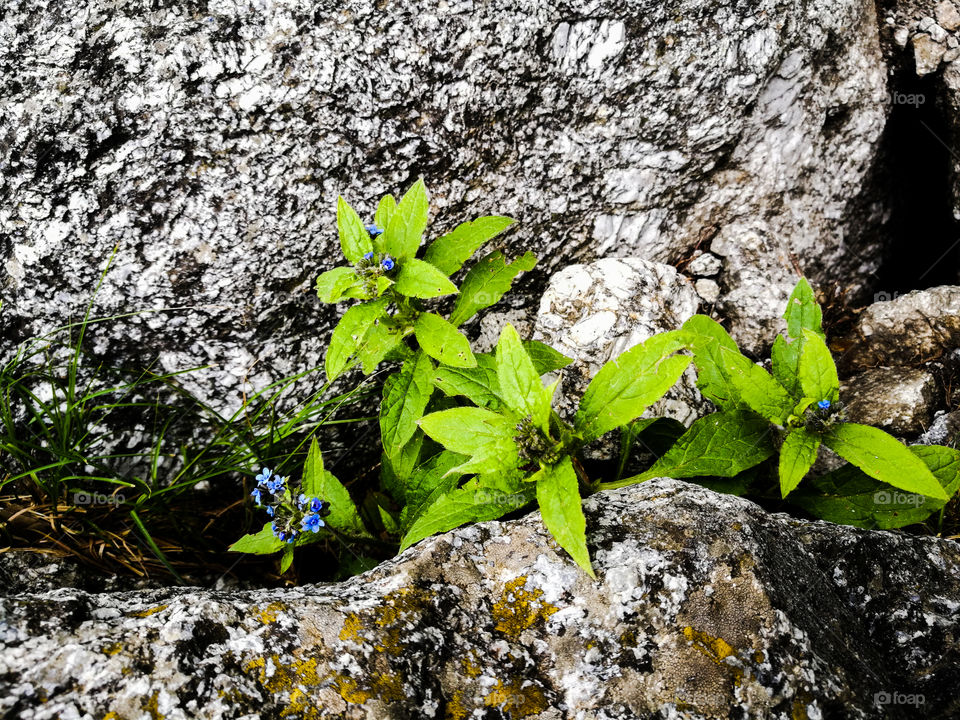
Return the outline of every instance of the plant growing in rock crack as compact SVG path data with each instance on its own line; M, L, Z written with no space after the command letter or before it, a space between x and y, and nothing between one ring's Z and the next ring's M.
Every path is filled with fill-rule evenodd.
M495 518L536 498L545 525L555 539L585 571L593 575L585 539L585 520L580 501L580 485L589 490L590 483L576 457L584 445L638 417L676 382L689 363L691 358L674 354L685 346L683 333L661 333L604 365L587 388L571 425L563 420L551 407L557 382L544 387L539 369L513 327L507 324L500 336L493 361L471 373L437 379L443 389L467 396L475 406L450 408L426 415L418 422L427 435L445 447L427 478L443 490L406 531L401 546L406 547L427 536L473 521ZM457 477L472 476L459 487Z
M717 322L705 316L694 316L682 326L697 369L699 390L720 409L694 422L671 449L642 474L600 487L609 489L661 476L684 478L709 476L731 478L780 453L777 472L781 497L786 498L809 472L822 444L856 467L826 481L825 487L859 476L928 498L932 506L943 505L960 482L956 475L960 455L946 448L907 448L892 436L874 427L847 422L839 398L839 380L821 325L822 313L805 278L797 285L786 308L787 337L779 336L772 347L772 375L741 353L733 340Z
M282 551L280 571L285 572L291 566L295 547L327 539L332 535L346 542L359 543L374 540L366 528L347 490L334 475L325 469L318 443L313 439L304 465L302 478L295 482L264 467L256 478L257 484L251 495L257 507L262 508L270 518L258 533L245 535L230 547L231 551L257 554L270 554Z

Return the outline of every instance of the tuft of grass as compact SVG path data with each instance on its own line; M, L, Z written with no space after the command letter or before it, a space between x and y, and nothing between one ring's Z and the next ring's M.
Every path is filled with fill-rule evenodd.
M154 373L151 368L123 368L104 365L86 351L88 337L100 324L116 322L141 312L91 319L91 308L113 261L110 257L80 323L72 323L21 344L0 367L0 545L75 556L99 570L141 576L162 575L184 583L184 575L222 574L235 559L224 553L238 526L252 522L245 505L248 481L262 465L291 473L301 467L312 437L333 426L367 419L346 414L374 391L372 379L334 395L329 383L304 399L297 398L297 387L320 367L285 378L247 396L235 413L223 415L183 386L181 377L210 366L201 366L173 373Z

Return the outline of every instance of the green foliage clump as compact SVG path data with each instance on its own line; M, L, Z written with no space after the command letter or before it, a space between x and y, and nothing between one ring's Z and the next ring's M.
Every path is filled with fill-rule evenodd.
M821 311L806 280L799 282L786 307L787 334L773 343L771 373L741 353L732 338L716 321L698 314L677 329L654 336L604 365L592 380L569 423L553 409L558 380L549 379L572 361L540 342L523 342L511 324L503 327L495 352L475 353L460 328L468 320L503 297L519 273L532 269L537 260L528 252L511 263L496 249L474 263L457 287L453 279L476 252L514 222L509 217L485 217L461 225L421 248L428 223L428 195L421 179L397 202L389 195L380 200L373 225L366 225L342 198L338 200L337 223L342 251L349 264L324 273L317 281L318 296L328 304L354 299L332 334L325 364L331 381L355 366L370 375L384 360L397 363L384 384L378 420L382 444L380 488L358 508L342 484L323 470L318 447L312 448L302 482L339 509L320 530L290 537L268 522L259 534L242 539L233 549L251 552L283 552L286 567L294 546L333 535L351 542L376 536L406 548L424 538L469 522L494 519L536 502L555 541L592 577L581 496L658 477L691 478L716 489L767 496L771 480L779 497L823 518L865 526L892 527L920 521L941 508L960 487L960 452L949 448L907 447L879 429L845 421L837 371L823 332ZM588 477L581 459L584 446L619 428L625 453L636 438L656 433L669 447L644 473L605 483ZM677 382L691 362L696 366L700 391L719 408L685 429L662 418L639 418ZM822 444L850 463L799 487L816 461ZM885 490L890 487L919 498L908 511L895 507L903 494ZM437 302L455 295L445 317Z

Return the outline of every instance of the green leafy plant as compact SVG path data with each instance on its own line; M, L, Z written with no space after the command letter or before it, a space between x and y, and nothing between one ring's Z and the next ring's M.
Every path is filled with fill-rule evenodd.
M332 535L348 545L362 544L374 540L367 530L347 489L333 474L326 470L317 440L313 439L304 465L301 480L292 482L289 477L274 473L265 467L257 477L257 485L251 494L257 506L265 509L272 520L266 522L258 533L245 535L230 547L231 551L255 554L270 554L282 551L280 572L285 573L293 562L294 548L323 540Z
M593 576L585 539L585 520L581 506L581 487L590 490L590 483L576 457L584 445L636 419L675 383L689 363L691 358L674 354L684 346L682 333L661 333L604 365L588 387L571 424L564 421L551 407L558 380L545 387L538 366L512 326L507 324L500 336L492 366L471 376L470 382L452 390L472 400L474 406L450 408L426 415L419 424L429 437L445 446L444 475L434 472L432 477L471 476L462 486L449 486L422 511L403 536L402 548L428 536L471 521L496 518L536 498L545 525L559 544L583 568Z
M847 422L839 398L839 382L836 367L824 337L821 311L806 280L801 280L789 299L786 311L787 335L776 338L772 351L772 375L740 352L732 338L716 321L702 315L694 316L682 326L698 372L698 385L703 395L714 403L720 410L695 421L671 449L642 474L600 487L616 487L660 476L687 478L707 476L732 478L779 454L777 472L781 497L786 498L809 472L822 444L853 465L862 475L884 484L929 498L932 503L945 503L949 498L948 491L929 466L942 464L942 457L909 449L887 433L873 427ZM845 474L821 482L843 482L854 471L846 469Z

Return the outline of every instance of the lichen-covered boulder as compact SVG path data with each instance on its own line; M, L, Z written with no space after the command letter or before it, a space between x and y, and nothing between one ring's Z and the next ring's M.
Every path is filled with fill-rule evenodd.
M950 540L860 530L768 514L752 503L678 481L660 480L592 497L586 504L589 544L599 579L593 582L557 548L535 512L518 520L479 524L423 541L387 564L342 584L274 590L214 591L186 588L93 595L74 589L4 597L0 604L0 710L16 718L343 718L507 718L624 720L646 718L796 718L957 717L960 676L960 547Z
M0 252L4 306L0 316L0 355L15 341L79 317L113 248L116 259L92 312L100 316L151 310L90 332L91 348L102 356L154 361L170 372L209 363L210 369L180 379L218 408L237 405L244 379L255 387L319 364L335 312L311 298L314 277L339 261L332 215L339 192L369 217L379 194L404 188L422 174L432 191L438 231L482 213L512 214L520 225L502 244L536 250L546 271L603 256L629 255L677 262L732 223L756 223L816 279L858 284L871 271L858 258L878 258L876 230L884 211L870 181L884 127L886 77L872 1L826 0L732 2L579 0L575 2L434 0L416 5L359 0L319 6L312 1L143 3L138 0L92 0L68 11L50 0L7 0L0 21ZM710 291L736 289L722 275ZM780 314L778 305L763 309L770 319Z

